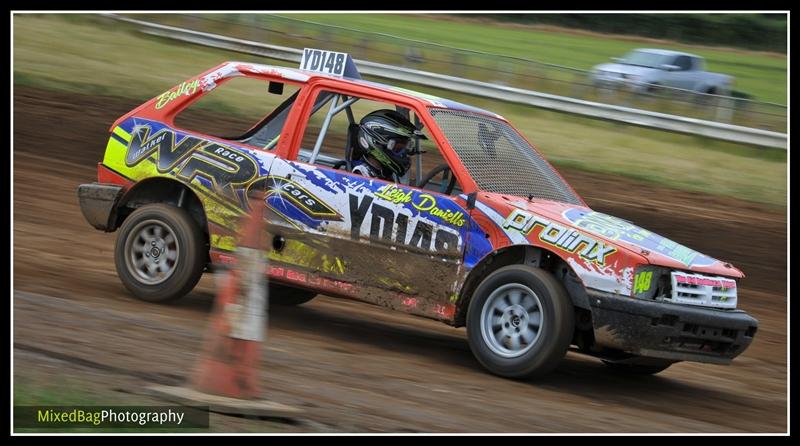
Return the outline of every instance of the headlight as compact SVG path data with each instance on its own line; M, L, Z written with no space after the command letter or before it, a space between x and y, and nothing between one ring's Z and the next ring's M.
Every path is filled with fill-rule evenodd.
M632 287L632 294L634 298L716 308L733 309L737 307L737 295L738 285L736 280L728 277L706 275L675 270L652 265L639 265L635 271Z
M671 287L670 300L677 303L710 307L731 309L736 308L738 283L733 278L688 273L674 270L671 274Z

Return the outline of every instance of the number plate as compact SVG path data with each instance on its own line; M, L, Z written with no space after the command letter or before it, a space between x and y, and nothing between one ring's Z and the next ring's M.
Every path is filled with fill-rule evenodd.
M347 63L348 54L344 53L307 48L304 48L300 64L300 69L320 73L343 77Z

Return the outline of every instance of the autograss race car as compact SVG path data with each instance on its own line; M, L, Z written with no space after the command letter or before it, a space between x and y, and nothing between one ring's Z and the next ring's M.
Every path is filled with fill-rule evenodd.
M623 373L654 374L681 360L726 364L748 347L757 329L757 320L736 308L740 270L620 219L593 211L545 159L506 119L494 113L437 97L361 79L347 54L305 49L299 69L238 62L226 62L161 93L114 122L95 184L81 184L77 192L84 217L98 230L118 232L115 250L116 269L123 284L139 299L161 303L190 293L204 272L234 261L238 222L247 211L250 191L266 192L270 302L301 305L319 293L359 300L446 322L455 327L466 326L469 344L478 361L492 372L505 377L540 376L554 369L569 349L596 357ZM353 173L360 115L388 107L404 115L416 125L410 172L393 182ZM233 78L259 86L257 92L237 97L249 107L269 103L272 110L238 136L212 136L179 124L183 111L224 89ZM205 110L227 110L220 101Z

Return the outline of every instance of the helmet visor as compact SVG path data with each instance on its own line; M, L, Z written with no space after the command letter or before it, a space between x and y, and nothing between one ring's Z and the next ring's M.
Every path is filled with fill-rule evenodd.
M386 148L390 151L394 153L400 153L408 147L410 143L410 138L393 138L388 141Z

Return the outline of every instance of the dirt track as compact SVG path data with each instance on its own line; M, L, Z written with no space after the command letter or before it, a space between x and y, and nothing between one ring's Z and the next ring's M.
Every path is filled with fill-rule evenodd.
M761 321L753 345L729 367L682 363L655 377L633 379L616 376L598 361L571 354L551 377L535 382L509 381L486 374L470 354L463 330L356 302L320 297L299 308L270 308L268 342L262 360L264 388L271 399L306 409L303 424L289 425L219 416L211 418L215 430L323 431L616 432L698 431L703 432L783 432L786 428L786 215L741 201L675 191L617 178L566 171L562 172L594 209L622 217L705 253L734 263L749 275L742 285L740 305ZM110 403L134 397L141 402L152 401L135 395L145 382L178 383L189 374L213 299L213 276L204 277L198 289L173 306L155 305L134 301L117 279L113 264L114 235L96 232L83 220L74 191L79 183L94 181L110 123L138 103L16 88L14 102L14 380L31 385L65 381L90 387L98 400Z

